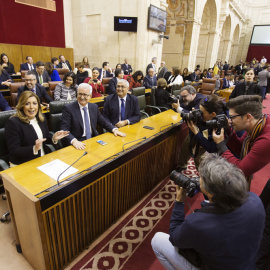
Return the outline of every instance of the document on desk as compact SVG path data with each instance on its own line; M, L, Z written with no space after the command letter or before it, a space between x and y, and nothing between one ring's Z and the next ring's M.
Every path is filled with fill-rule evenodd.
M55 160L41 166L37 167L37 169L38 169L49 176L55 180L57 180L58 176L70 166L70 165L67 164L58 159ZM61 175L59 180L61 180L72 174L73 174L78 171L78 170L73 167L70 167L68 170Z

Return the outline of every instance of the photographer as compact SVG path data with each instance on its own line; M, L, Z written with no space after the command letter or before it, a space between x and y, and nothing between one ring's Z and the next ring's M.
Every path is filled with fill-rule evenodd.
M200 176L200 186L201 190L209 199L209 204L205 201L201 202L202 208L191 214L185 217L184 208L185 190L177 185L176 199L170 222L169 235L161 232L156 233L152 240L152 247L160 263L167 269L190 269L249 270L255 270L255 265L256 253L259 247L262 236L264 226L265 212L261 201L257 195L253 193L247 192L247 183L241 171L233 165L227 162L224 158L211 155L208 155L201 163L199 168Z
M231 135L227 144L224 140L224 128L219 136L214 130L213 133L213 138L217 145L219 154L221 155L231 163L235 165L242 170L248 181L250 186L250 183L252 174L258 171L270 162L270 156L268 152L270 148L270 116L262 113L262 97L257 95L242 95L228 101L227 106L229 109L229 122L234 130ZM241 138L238 138L235 132L245 130L245 132ZM227 131L231 131L229 127ZM236 157L237 155L240 159Z
M195 165L197 170L202 156L206 151L210 153L217 152L216 144L213 140L212 135L213 127L206 127L206 121L214 119L219 115L226 114L227 109L225 105L220 98L216 95L210 95L200 100L199 108L201 112L201 119L197 124L192 121L187 121L190 133L183 143L181 151L181 155L179 159L178 168L178 172L186 168L189 158L190 158L192 149L193 149L193 153ZM224 115L226 122L227 125L227 120Z

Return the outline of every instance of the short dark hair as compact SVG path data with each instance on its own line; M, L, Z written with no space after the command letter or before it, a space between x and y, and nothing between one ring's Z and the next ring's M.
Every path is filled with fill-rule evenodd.
M264 68L262 69L267 69L268 67L268 65L266 65L262 67Z
M122 71L122 69L116 69L115 72L115 77L118 77L119 73L120 75Z
M174 66L173 68L172 66L173 73L174 71L174 76L178 76L180 74L180 70L179 67Z
M102 67L103 69L104 67L105 66L106 66L110 63L108 62L103 62Z
M59 55L59 60L61 60L61 56L62 56L64 55Z
M30 56L26 56L26 60L28 60L28 57L32 57Z
M41 61L37 61L36 63L36 67L45 66L45 63Z
M200 105L203 106L206 111L211 114L213 112L215 112L217 115L220 114L224 113L225 114L227 110L225 103L223 103L222 99L217 96L218 95L212 94L214 95L209 95L204 99L201 100Z
M52 57L51 60L52 64L53 63L59 59L55 57Z
M247 182L243 173L241 169L230 163L225 159L221 157L216 154L207 154L201 162L199 166L199 173L201 177L202 181L202 187L213 196L212 201L216 208L224 212L230 212L235 210L241 206L246 201L248 197L247 190L248 189Z
M234 109L237 114L241 114L244 115L248 113L252 115L255 119L259 119L262 115L262 107L263 109L262 102L262 97L258 95L243 95L230 99L227 103L227 107L230 109Z
M74 72L68 72L64 75L63 80L63 81L65 84L67 77L71 77L73 80L73 82L71 86L72 86L73 88L76 83L76 76Z
M82 62L83 63L78 63L77 66L77 68L84 68L84 63Z

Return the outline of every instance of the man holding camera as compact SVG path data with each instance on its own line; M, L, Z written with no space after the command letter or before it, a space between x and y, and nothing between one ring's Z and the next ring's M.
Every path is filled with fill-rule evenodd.
M215 131L213 131L213 138L217 145L218 151L221 155L231 163L235 165L242 170L248 181L249 185L253 174L261 169L270 162L270 157L269 153L270 145L270 115L264 114L262 112L262 97L257 95L242 95L232 99L226 104L229 109L229 122L234 130L230 136L229 140L226 145L224 138L224 129L221 130L221 134L217 135ZM245 134L239 139L235 132L245 130ZM231 131L228 127L227 133Z
M152 248L161 264L167 269L188 269L192 270L199 269L239 270L238 269L255 270L256 253L259 247L264 229L265 211L262 203L259 197L253 193L247 192L247 183L243 174L238 168L228 162L222 157L214 156L209 154L201 163L199 168L200 178L200 189L209 199L209 203L205 201L201 202L202 208L191 214L185 217L184 206L184 202L186 195L186 191L183 187L177 186L176 191L176 199L170 222L169 235L161 232L156 233L152 240Z

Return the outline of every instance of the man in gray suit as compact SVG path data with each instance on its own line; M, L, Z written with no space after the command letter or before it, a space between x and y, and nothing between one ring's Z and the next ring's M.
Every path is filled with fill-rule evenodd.
M263 70L258 73L259 80L258 85L261 86L262 90L262 95L263 99L265 99L266 93L267 84L267 80L269 77L269 71L267 70L268 68L268 66L263 66Z
M160 68L159 66L158 72L157 79L164 78L165 73L168 71L166 66L165 65L165 61L161 61Z

